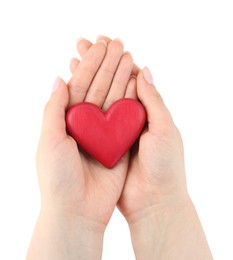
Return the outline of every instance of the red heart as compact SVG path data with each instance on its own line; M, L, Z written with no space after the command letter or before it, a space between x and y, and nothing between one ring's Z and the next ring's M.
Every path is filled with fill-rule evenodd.
M112 106L104 113L100 108L93 104L85 102L73 106L66 112L66 125L69 133L86 151L108 168L113 168L123 155L128 151L140 134L144 126L146 119L146 113L144 107L137 101L129 98L119 100L112 104Z

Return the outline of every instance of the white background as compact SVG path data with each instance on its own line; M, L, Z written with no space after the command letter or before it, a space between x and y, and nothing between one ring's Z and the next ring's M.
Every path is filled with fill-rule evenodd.
M77 38L86 37L93 41L97 35L104 34L114 38L121 37L125 44L125 49L131 52L137 64L142 67L146 65L152 70L155 82L174 118L182 134L185 147L188 187L198 212L215 259L220 260L233 260L232 242L233 226L232 200L233 196L233 122L233 4L232 0L208 0L114 1L109 0L97 1L84 0L68 1L0 0L0 146L0 259L9 260L24 259L39 209L40 204L35 165L35 155L43 112L43 107L49 96L54 80L58 74L68 80L70 76L68 69L70 58L77 54L75 47ZM127 223L116 210L106 232L103 256L103 260L134 260Z

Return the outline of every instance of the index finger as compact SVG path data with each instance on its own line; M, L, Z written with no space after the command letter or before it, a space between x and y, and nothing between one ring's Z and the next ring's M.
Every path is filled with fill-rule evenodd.
M70 98L68 107L80 102L83 102L93 79L101 64L105 56L107 48L106 49L107 45L106 42L102 40L100 40L89 48L89 49L86 53L83 59L77 67L68 83L68 87Z

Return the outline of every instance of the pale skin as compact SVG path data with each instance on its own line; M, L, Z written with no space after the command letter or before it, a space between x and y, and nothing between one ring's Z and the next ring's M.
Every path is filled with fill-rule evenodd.
M177 259L181 260L192 259L213 259L210 252L203 230L194 207L188 194L186 186L182 139L160 95L153 84L152 77L148 69L139 70L129 53L124 53L123 44L118 40L112 40L102 35L95 44L83 39L79 41L77 46L82 60L73 59L70 68L73 74L67 85L60 78L56 83L56 89L52 94L45 110L41 136L37 154L37 162L38 176L41 193L41 208L26 260L69 259L101 259L104 232L116 205L125 217L129 225L135 255L138 260L156 259L167 260ZM71 105L84 101L92 102L105 110L115 101L125 97L139 99L146 108L148 120L148 126L141 135L138 143L131 152L126 154L112 170L106 168L78 148L74 140L66 133L65 122L65 112Z

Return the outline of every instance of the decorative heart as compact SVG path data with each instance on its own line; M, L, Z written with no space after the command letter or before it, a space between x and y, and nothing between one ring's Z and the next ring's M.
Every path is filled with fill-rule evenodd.
M66 125L69 133L86 151L105 166L108 168L113 168L125 153L128 151L140 134L144 126L146 119L146 112L141 103L133 99L126 98L117 101L111 105L111 106L105 113L97 106L93 104L85 102L73 106L66 112Z

